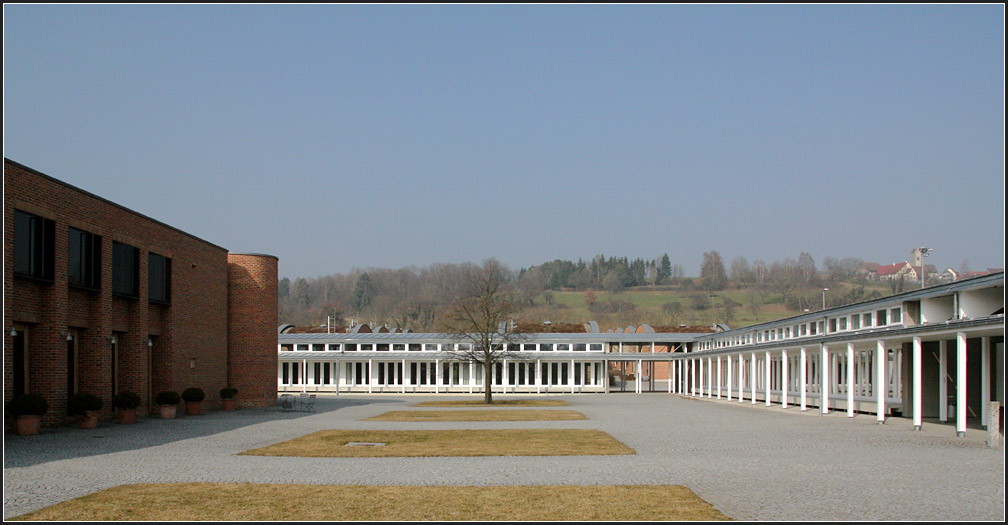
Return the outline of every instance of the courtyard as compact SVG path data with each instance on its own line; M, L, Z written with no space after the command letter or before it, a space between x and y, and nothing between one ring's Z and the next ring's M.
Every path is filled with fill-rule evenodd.
M873 415L826 414L728 401L687 399L665 393L598 395L556 395L587 420L518 421L365 421L393 410L421 410L416 403L445 399L445 395L319 395L314 413L277 412L254 408L167 420L147 417L128 427L107 421L92 431L69 427L46 429L39 436L4 436L4 519L122 484L153 483L238 483L368 485L684 485L729 517L741 520L1004 520L1004 449L987 449L985 431L971 427L963 438L956 437L954 427L925 420L922 431L914 432L910 419L892 418L877 426ZM324 430L427 430L431 429L591 429L603 431L635 451L634 455L327 458L250 456L238 454Z

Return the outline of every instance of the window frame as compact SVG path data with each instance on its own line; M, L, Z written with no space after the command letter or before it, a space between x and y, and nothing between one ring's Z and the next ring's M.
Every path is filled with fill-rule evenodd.
M171 304L171 277L172 259L166 256L153 252L148 252L148 301L161 304ZM155 267L155 260L162 261L160 280L153 270ZM161 296L156 296L154 292L156 288L155 284L159 284L163 289Z
M113 241L112 280L112 293L117 296L133 298L139 298L139 262L140 252L139 248L133 246L122 242ZM121 286L125 277L119 273L125 266L123 258L124 249L119 247L124 247L132 250L132 273L131 277L132 291L123 290Z
M13 275L53 283L55 275L55 221L44 217L20 210L14 209L14 234Z

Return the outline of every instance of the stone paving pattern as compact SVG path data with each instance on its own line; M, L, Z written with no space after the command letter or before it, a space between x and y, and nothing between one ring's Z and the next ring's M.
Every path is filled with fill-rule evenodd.
M583 412L588 420L529 422L382 422L361 420L425 400L446 399L446 395L319 395L315 413L289 413L250 409L179 417L173 420L142 418L135 426L103 421L94 431L69 427L46 429L38 436L5 435L4 460L4 519L121 484L175 482L221 482L400 485L684 484L731 518L750 520L1005 520L1005 449L987 449L985 430L969 428L965 437L956 437L954 426L925 421L923 430L915 432L909 419L891 417L885 425L876 425L874 415L859 415L852 419L837 411L821 417L818 412L726 401L689 399L665 393L550 395L571 402L565 409ZM238 456L239 452L291 439L321 429L426 429L430 428L587 428L603 430L637 451L633 456L373 458L305 458Z

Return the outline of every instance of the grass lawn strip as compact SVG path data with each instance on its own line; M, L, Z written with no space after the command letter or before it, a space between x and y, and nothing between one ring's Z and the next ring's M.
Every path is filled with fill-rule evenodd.
M434 401L421 402L410 406L419 407L484 407L488 408L497 407L539 407L562 406L570 406L567 401L555 399L501 399L493 401L492 405L487 405L483 399L474 399L470 400Z
M174 483L123 485L64 502L15 518L19 520L70 521L468 521L635 521L730 520L686 487L675 485L555 486L386 486L220 483Z
M500 410L427 410L392 411L383 414L365 419L365 421L539 421L562 420L583 420L588 419L582 413L569 410L498 409Z
M579 455L632 455L636 452L603 431L591 429L471 429L467 430L322 430L284 442L242 452L242 455L307 457L429 457L452 456L556 456ZM384 443L384 446L347 446L348 443Z

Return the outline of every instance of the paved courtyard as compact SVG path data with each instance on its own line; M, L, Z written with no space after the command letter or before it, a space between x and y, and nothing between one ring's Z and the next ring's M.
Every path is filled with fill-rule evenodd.
M893 418L880 427L871 414L848 419L843 413L827 414L723 401L686 399L665 393L556 395L587 416L588 420L545 422L370 422L363 419L425 400L462 398L443 395L320 395L315 413L288 413L249 409L164 420L147 417L134 426L103 422L95 431L74 428L44 429L40 436L4 436L4 519L121 484L171 482L216 482L432 485L683 484L730 517L745 520L1005 520L1005 449L987 449L985 431L970 428L964 438L956 438L954 427L925 422L923 430L914 432L910 420ZM425 429L431 428L600 428L637 451L633 456L388 458L299 458L238 456L238 452L294 438L321 429Z

